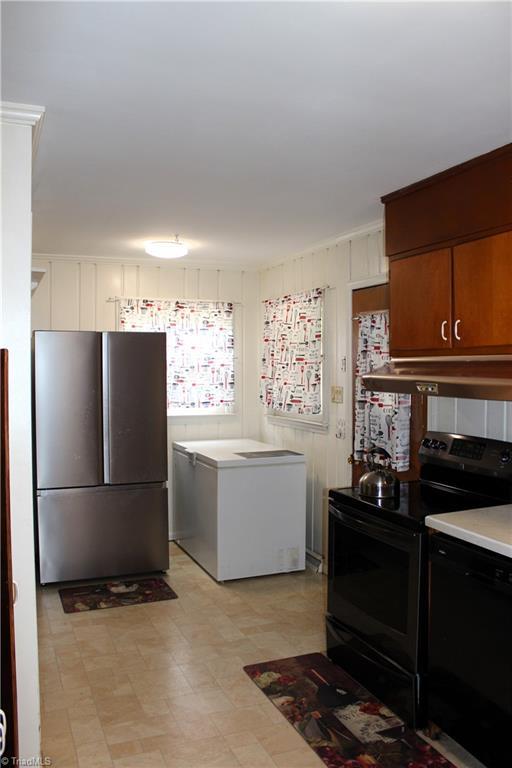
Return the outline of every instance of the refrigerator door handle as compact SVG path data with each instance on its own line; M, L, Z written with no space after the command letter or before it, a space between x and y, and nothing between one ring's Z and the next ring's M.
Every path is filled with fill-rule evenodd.
M108 345L109 335L105 331L102 335L102 398L103 420L103 450L104 472L104 480L105 484L111 484L110 469L110 409L109 382Z

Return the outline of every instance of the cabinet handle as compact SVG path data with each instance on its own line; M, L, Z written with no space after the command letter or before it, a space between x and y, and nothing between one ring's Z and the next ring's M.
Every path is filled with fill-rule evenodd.
M448 320L444 320L441 325L441 334L443 341L447 341L448 339L446 335L445 331L447 324Z
M461 321L462 320L458 319L455 321L454 330L454 334L457 341L459 341L461 340L461 336L459 335L458 330Z

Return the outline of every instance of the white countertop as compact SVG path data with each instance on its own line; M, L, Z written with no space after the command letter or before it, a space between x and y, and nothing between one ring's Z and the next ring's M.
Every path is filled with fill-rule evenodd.
M505 556L512 557L512 504L427 516L425 520L427 526L446 534Z
M215 466L226 467L291 463L305 463L304 454L296 453L275 457L262 456L255 458L246 458L238 455L243 452L253 452L257 453L271 451L281 451L286 450L281 447L250 439L224 439L226 440L178 441L173 442L173 449L195 455L195 457Z

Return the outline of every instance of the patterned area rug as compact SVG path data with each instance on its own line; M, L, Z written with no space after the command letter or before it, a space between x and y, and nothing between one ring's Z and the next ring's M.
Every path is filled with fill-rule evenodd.
M398 717L351 677L322 654L310 654L301 656L246 666L245 671L296 729L329 768L455 768L453 764L422 739Z
M111 608L176 599L177 595L162 578L149 578L136 581L118 581L60 589L59 592L64 612L69 613Z

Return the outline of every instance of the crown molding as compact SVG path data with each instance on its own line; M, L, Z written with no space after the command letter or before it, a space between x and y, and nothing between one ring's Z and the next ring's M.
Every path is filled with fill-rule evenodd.
M336 246L341 243L354 239L354 238L372 234L384 229L384 219L379 219L372 222L365 224L346 232L321 241L319 241L302 250L261 265L260 269L268 269L307 255L313 255L317 251Z
M41 106L22 104L12 102L2 101L0 104L0 122L20 125L32 128L32 156L35 157L37 150L45 113L45 108Z
M125 258L117 256L101 256L70 254L60 254L33 252L31 258L51 262L83 262L99 264L117 264L127 266L147 266L177 269L198 269L214 271L232 271L258 273L262 265L244 265L233 263L210 263L202 261L190 261L186 258L169 260L149 257L136 258L132 257Z
M369 235L384 229L384 220L377 220L334 237L319 242L303 250L272 261L255 264L241 264L225 262L219 262L209 263L205 261L191 260L187 257L175 260L166 260L153 257L145 257L99 256L80 254L61 254L34 252L33 258L51 262L62 261L86 262L100 264L112 263L127 266L148 266L181 269L226 270L256 273L310 254L328 247L334 247L340 243L348 241L361 236Z

